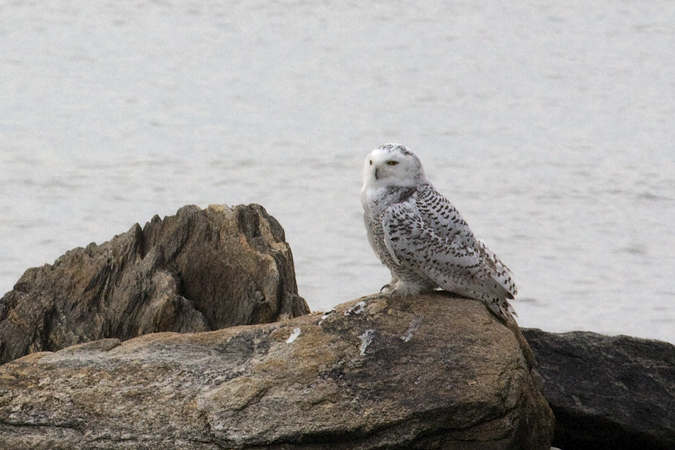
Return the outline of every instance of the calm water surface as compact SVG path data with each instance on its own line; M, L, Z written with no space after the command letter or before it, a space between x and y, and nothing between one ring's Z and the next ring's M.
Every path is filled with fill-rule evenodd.
M457 206L474 230L513 270L521 292L515 304L521 325L555 331L581 329L675 341L675 2L600 1L429 2L423 8L396 1L366 4L340 2L132 1L118 2L61 0L45 3L0 1L0 292L8 291L26 268L52 262L69 248L103 242L156 214L168 216L184 205L260 203L282 223L293 250L300 292L316 311L378 290L389 277L366 243L359 198L362 159L383 142L404 142L420 156L433 183Z

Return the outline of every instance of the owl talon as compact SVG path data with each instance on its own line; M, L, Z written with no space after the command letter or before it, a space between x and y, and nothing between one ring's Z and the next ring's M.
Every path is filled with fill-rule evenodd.
M380 293L391 294L393 291L394 290L392 285L390 284L386 284L380 289Z

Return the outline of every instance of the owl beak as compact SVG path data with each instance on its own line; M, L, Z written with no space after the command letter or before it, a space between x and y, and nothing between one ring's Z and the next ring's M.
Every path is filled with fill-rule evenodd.
M375 179L378 180L379 180L378 171L380 169L376 168L375 167L374 176L375 174Z

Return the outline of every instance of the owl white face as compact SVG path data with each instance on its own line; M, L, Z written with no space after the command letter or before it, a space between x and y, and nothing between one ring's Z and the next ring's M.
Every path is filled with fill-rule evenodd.
M403 146L396 144L387 144L372 151L367 157L364 164L364 189L371 187L402 186L400 187L416 186L425 178L423 169L418 158Z

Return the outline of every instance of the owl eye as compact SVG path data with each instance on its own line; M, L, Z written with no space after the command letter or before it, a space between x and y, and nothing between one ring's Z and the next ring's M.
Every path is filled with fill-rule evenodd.
M399 162L397 161L389 161L386 163L390 166L394 166L399 164Z
M373 165L373 161L371 160L369 160L369 164L372 165Z

